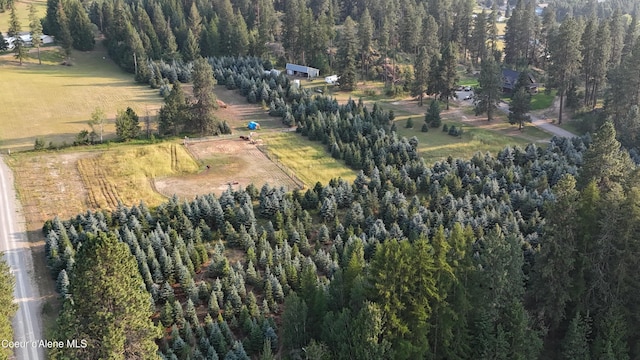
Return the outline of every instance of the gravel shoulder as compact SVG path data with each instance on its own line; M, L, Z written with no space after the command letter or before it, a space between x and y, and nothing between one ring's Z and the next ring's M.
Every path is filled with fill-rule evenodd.
M15 349L15 355L17 360L29 360L44 359L44 349L37 346L32 346L33 342L39 342L42 338L42 325L40 320L41 308L41 301L36 283L33 279L34 271L32 255L30 246L25 229L25 223L20 204L17 198L14 186L13 174L0 156L0 251L4 252L6 260L16 280L14 294L15 302L20 306L13 321L14 341L21 342L21 346Z

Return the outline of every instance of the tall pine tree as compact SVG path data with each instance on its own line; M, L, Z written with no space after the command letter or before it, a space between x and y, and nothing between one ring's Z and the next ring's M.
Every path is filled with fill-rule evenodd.
M145 290L143 281L139 273L137 263L126 244L118 241L113 234L100 233L96 236L90 235L76 255L76 261L70 280L70 293L73 300L63 308L61 317L66 319L59 330L62 339L87 339L87 348L61 348L55 358L110 359L158 359L156 341L162 334L151 320L152 312L149 295Z

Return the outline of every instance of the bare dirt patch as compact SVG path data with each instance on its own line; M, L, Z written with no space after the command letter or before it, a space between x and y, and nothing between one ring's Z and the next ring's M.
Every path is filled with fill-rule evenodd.
M216 140L189 144L188 149L191 153L202 165L203 169L201 173L177 177L173 176L154 179L154 184L157 191L166 196L176 195L181 198L190 199L197 195L202 195L210 193L220 194L230 186L234 189L244 188L253 182L258 188L267 182L272 186L283 186L289 190L299 188L298 184L282 169L272 161L254 145L239 139L231 140Z
M255 121L260 123L262 129L284 128L280 117L270 117L267 110L263 109L261 104L251 104L246 101L245 97L241 96L236 90L230 90L220 87L216 87L214 91L219 100L223 101L228 106L225 108L219 108L216 112L216 116L223 120L227 121L234 131L248 131L247 124L250 121Z

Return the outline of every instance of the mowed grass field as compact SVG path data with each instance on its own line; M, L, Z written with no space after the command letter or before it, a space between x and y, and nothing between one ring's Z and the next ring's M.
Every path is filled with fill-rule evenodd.
M10 53L0 57L0 149L31 149L37 137L43 138L46 144L52 142L57 144L72 143L77 133L84 129L89 130L88 122L93 111L98 107L103 108L108 118L105 133L106 139L115 135L114 121L117 111L132 107L142 120L147 113L153 117L164 101L157 91L135 83L132 75L121 71L107 56L106 51L101 44L97 44L96 50L89 52L72 52L73 67L59 65L61 59L56 48L43 48L42 53L44 60L42 65L37 64L35 50L30 54L31 58L27 63L20 67Z
M531 126L527 127L525 132L529 138L523 138L507 136L495 131L488 130L453 121L442 121L449 126L453 125L458 128L462 126L463 132L462 137L454 137L442 131L442 127L435 129L431 127L427 133L421 132L422 120L414 118L414 128L405 128L406 120L400 120L396 122L398 134L409 138L415 136L419 140L418 151L428 164L432 164L438 161L444 160L448 157L468 159L478 152L483 153L489 152L494 155L505 147L517 145L524 147L534 139L541 140L551 136Z
M46 15L46 8L47 0L15 0L15 4L16 10L17 15L22 27L22 31L29 31L29 7L31 3L35 4L40 19ZM0 12L0 26L1 32L6 33L10 17L10 11L8 10L4 12Z
M321 143L310 141L298 134L289 132L290 133L276 133L266 134L262 136L264 143L269 154L295 173L299 179L303 181L307 187L313 187L317 181L326 184L333 178L341 178L348 181L353 181L356 177L356 172L347 167L344 162L335 159L326 151Z

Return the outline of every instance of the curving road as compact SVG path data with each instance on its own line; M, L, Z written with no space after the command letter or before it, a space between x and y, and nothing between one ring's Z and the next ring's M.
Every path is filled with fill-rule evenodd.
M535 126L555 136L560 137L567 137L569 138L579 136L549 122L549 119L542 115L538 115L534 113L529 113L531 119L531 123ZM497 107L505 113L509 115L509 104L503 101L501 101Z
M20 346L13 350L17 360L36 360L45 358L43 348L37 346L32 346L32 342L36 342L42 340L42 330L40 317L41 307L37 286L31 277L34 272L31 252L25 228L25 223L14 187L13 178L11 171L0 155L0 251L4 252L6 260L16 280L14 294L15 302L20 306L13 321L14 337L13 341L20 342Z

